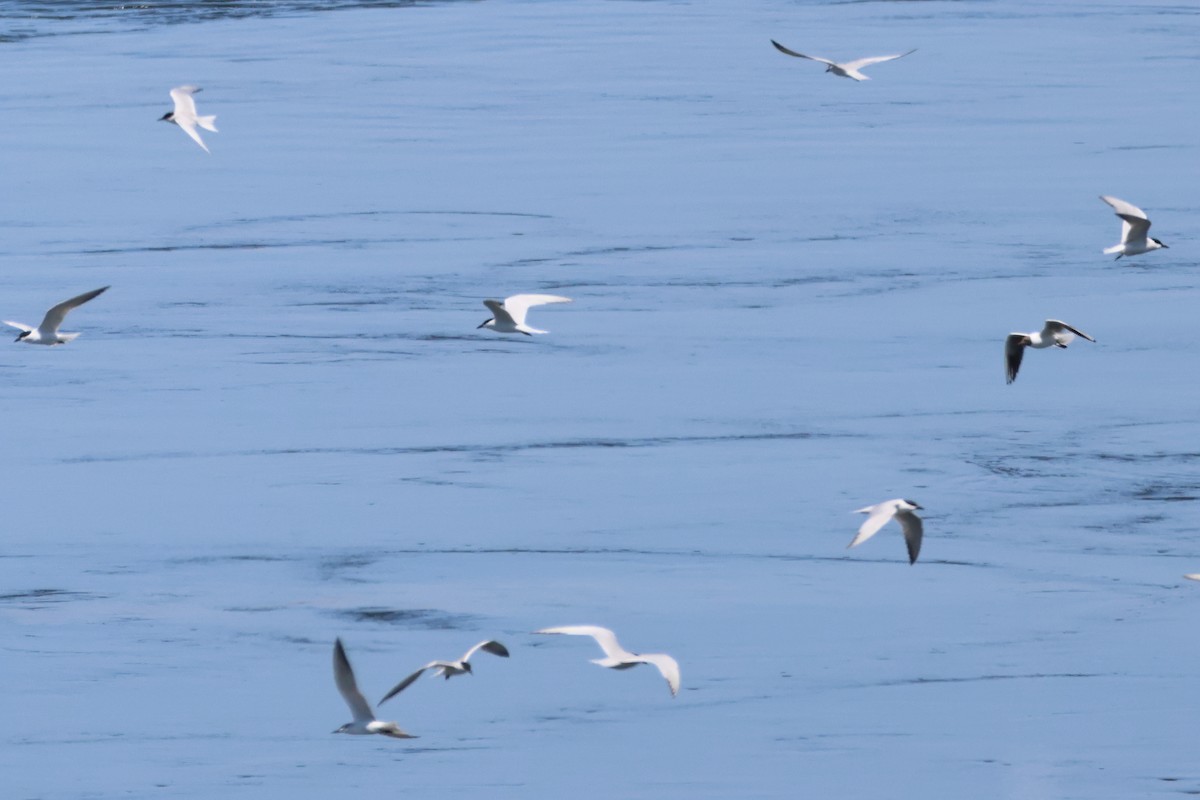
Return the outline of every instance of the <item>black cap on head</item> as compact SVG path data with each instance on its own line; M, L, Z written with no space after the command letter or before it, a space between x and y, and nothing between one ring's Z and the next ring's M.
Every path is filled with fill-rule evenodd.
M160 117L158 121L173 121L174 112L170 111L165 114L161 117Z
M924 508L914 501L906 499L905 498L905 502L913 506L918 509L923 509Z

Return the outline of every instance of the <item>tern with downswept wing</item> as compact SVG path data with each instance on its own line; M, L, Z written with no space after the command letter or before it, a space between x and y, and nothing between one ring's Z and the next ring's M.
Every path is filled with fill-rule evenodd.
M828 65L825 72L832 72L836 75L852 79L856 81L865 81L870 79L860 71L868 66L901 58L916 52L916 48L902 54L862 58L851 61L839 63L822 57L807 55L790 49L774 40L770 40L775 48L781 52L790 56L814 61Z
M446 680L461 674L474 674L470 660L475 653L481 650L500 657L508 658L510 654L507 648L498 641L489 640L478 643L474 646L464 655L456 661L431 661L408 676L395 686L378 702L379 706L411 685L426 671L433 670L435 675L443 675Z

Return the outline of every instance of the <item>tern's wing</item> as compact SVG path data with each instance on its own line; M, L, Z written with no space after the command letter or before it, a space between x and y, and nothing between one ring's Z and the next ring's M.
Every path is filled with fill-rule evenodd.
M370 706L358 689L353 671L339 637L335 642L333 661L335 680L338 690L349 707L356 722L367 722L374 721L375 717Z
M506 298L504 302L504 308L517 325L523 325L529 308L546 304L572 302L571 298L551 295L529 294L521 294Z
M1005 349L1006 382L1010 384L1016 379L1023 357L1028 339L1028 335L1023 333L1012 333L1006 338Z
M3 324L7 325L25 332L31 332L35 329L22 323L7 320L3 320Z
M187 85L174 88L170 91L170 95L175 104L174 112L176 116L181 115L195 117L197 113L193 95L197 92L202 91L199 87Z
M923 534L923 521L911 511L898 511L895 516L902 529L911 565L917 560L921 546Z
M482 303L493 312L494 318L497 323L502 323L517 324L510 313L506 310L503 303L500 301L489 299Z
M631 655L621 647L613 631L599 626L583 625L576 626L564 626L542 629L534 632L540 634L584 635L593 637L608 657L613 658L622 658Z
M855 513L865 513L870 514L860 528L856 536L847 547L852 548L864 542L876 534L893 516L895 512L895 507L892 501L861 509Z
M847 70L858 70L871 65L901 58L906 56L916 51L915 47L913 50L900 54L875 57L867 57L848 62L841 66Z
M1110 205L1118 217L1122 219L1123 223L1121 239L1122 243L1127 243L1133 241L1142 241L1146 239L1151 224L1145 212L1137 206L1112 196L1101 196L1100 199Z
M1137 206L1112 196L1100 196L1100 199L1111 206L1116 214L1123 218L1127 216L1132 217L1139 218L1144 220L1148 218L1145 212Z
M1057 336L1055 337L1064 344L1068 344L1076 335L1092 342L1096 340L1087 334L1059 320L1046 320L1045 327L1043 331L1043 335L1049 334Z
M405 678L391 689L377 704L381 705L389 699L402 691L413 683L427 670L438 666L443 662L434 661L420 668Z
M635 659L655 666L666 680L670 689L672 696L676 696L680 685L680 670L677 661L668 654L640 654Z
M782 45L774 40L770 40L777 50L788 55L800 58L817 61L829 65L833 65L836 63L824 58L807 55L792 50Z
M204 149L206 153L211 153L202 139L196 129L196 120L192 118L181 117L177 115L174 120L181 129L200 146Z
M489 640L478 643L474 646L462 657L461 661L466 662L479 650L483 650L494 655L506 658L510 656L508 649L502 644L493 640Z
M93 299L107 290L109 285L80 295L58 304L49 310L40 324L39 329L49 332L56 332L70 310Z

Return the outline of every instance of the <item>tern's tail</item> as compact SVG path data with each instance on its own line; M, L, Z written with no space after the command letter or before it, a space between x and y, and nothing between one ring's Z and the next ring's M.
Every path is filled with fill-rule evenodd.
M1104 254L1122 253L1124 246L1123 244L1118 244L1111 247L1105 248L1103 251Z
M215 121L216 115L209 115L207 116L198 116L196 119L197 123L200 127L212 132L218 132L218 130L215 126Z

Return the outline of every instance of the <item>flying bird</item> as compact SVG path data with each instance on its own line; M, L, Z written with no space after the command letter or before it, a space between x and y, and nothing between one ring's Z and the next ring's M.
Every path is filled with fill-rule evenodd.
M1121 242L1103 250L1105 254L1116 254L1116 261L1123 256L1132 256L1163 248L1169 248L1159 240L1148 236L1151 223L1144 211L1138 207L1112 196L1100 196L1100 199L1111 206L1122 222Z
M472 666L468 661L477 651L481 650L502 657L508 658L510 654L505 645L493 640L479 642L457 661L432 661L411 674L395 686L379 701L378 705L381 705L416 681L425 671L433 669L435 675L442 675L447 680L454 676L462 674L473 674Z
M847 547L852 548L870 539L890 520L894 518L902 529L911 565L917 560L921 546L923 534L923 521L912 511L923 510L921 506L911 500L893 499L857 510L851 513L863 513L868 515L855 537Z
M170 90L170 95L174 102L174 109L161 117L159 121L166 121L175 123L206 152L211 153L196 129L198 126L212 132L218 132L215 126L216 115L198 116L195 101L193 95L202 90L198 87L192 86L181 86Z
M619 644L613 631L599 626L580 625L546 628L534 632L538 634L584 635L593 637L605 654L605 659L591 659L592 663L608 668L622 670L627 669L643 664L653 664L666 680L673 697L677 694L680 684L680 672L678 663L674 658L666 654L638 654L627 651Z
M863 58L842 63L838 63L821 57L807 55L790 49L771 39L771 41L775 48L785 54L800 58L816 61L827 65L826 72L832 72L836 75L859 81L869 80L869 77L860 71L864 68L871 65L901 58L915 52L916 48L902 54Z
M1022 333L1016 332L1009 334L1005 343L1006 380L1009 385L1015 381L1026 348L1042 349L1052 346L1065 349L1077 336L1094 343L1096 339L1059 320L1046 320L1044 328L1039 332Z
M397 723L377 720L369 704L357 687L355 677L340 638L335 641L333 656L333 665L335 682L340 693L354 715L354 722L346 723L333 732L360 735L379 734L394 738L418 738L401 730Z
M490 299L483 301L484 305L492 311L494 316L483 322L477 328L487 328L498 333L521 333L526 335L545 334L549 332L528 326L525 322L528 311L531 307L547 304L573 302L570 298L551 295L529 294L519 294L507 298L502 302Z
M31 344L50 345L58 345L67 343L77 338L80 333L60 333L58 329L69 311L93 299L107 290L110 286L105 286L62 302L47 311L42 321L36 329L19 322L4 320L5 324L22 331L14 341Z

